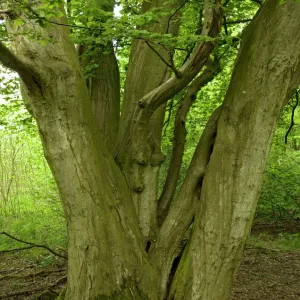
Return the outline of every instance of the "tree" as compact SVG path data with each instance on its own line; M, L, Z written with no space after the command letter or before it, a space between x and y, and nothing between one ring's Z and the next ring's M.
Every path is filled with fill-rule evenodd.
M67 1L67 17L63 2L47 1L53 14L45 15L43 1L8 1L8 2L1 12L11 42L12 50L0 42L0 60L3 65L17 72L21 79L23 97L36 119L45 154L58 186L67 221L68 239L68 286L63 299L228 299L234 275L238 267L247 235L250 229L278 116L300 83L300 3L293 1L266 0L242 35L241 45L228 90L223 103L211 116L200 139L182 185L176 190L185 140L185 118L197 93L218 71L217 45L222 22L226 24L222 12L222 3L218 0L206 0L198 5L199 11L198 37L180 68L173 62L176 46L166 47L174 42L180 28L182 2L145 1L140 8L142 13L158 12L159 20L143 26L141 32L151 33L149 38L142 36L133 40L125 84L122 109L120 113L119 76L111 38L99 51L90 52L91 45L82 43L76 52L69 32L89 27L68 23L70 1ZM186 93L176 115L174 145L170 167L163 192L158 198L158 171L164 157L160 150L165 104L184 89ZM87 1L86 6L98 5L105 14L93 39L105 34L104 26L111 18L113 3ZM97 66L91 79L84 78L82 68L91 63ZM35 37L27 35L34 22Z

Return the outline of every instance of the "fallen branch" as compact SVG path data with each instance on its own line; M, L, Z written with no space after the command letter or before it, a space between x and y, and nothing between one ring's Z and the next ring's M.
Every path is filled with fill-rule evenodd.
M0 251L0 254L5 253L15 252L18 251L26 250L34 248L36 246L30 246L26 247L18 248L13 249L5 250Z
M67 257L56 252L47 246L46 245L31 243L33 242L28 242L15 237L5 232L0 232L0 234L5 235L10 238L22 243L30 245L31 245L33 249L33 247L46 249L47 250L54 255L62 258L67 259Z

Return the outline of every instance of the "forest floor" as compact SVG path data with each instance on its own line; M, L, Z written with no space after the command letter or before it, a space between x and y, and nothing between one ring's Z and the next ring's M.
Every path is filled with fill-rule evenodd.
M257 243L252 243L247 245L244 255L243 261L237 274L233 289L232 300L263 300L284 299L289 300L300 299L300 248L291 250L273 249L267 249L257 245ZM7 299L16 300L31 299L48 300L55 299L66 282L66 266L65 261L57 260L55 264L51 264L47 266L42 266L39 262L35 262L25 257L20 253L7 254L0 254L0 299ZM267 229L258 227L253 231L252 236L261 238L261 233ZM268 234L272 233L275 240L278 233L278 228L267 228ZM287 230L295 233L295 227Z

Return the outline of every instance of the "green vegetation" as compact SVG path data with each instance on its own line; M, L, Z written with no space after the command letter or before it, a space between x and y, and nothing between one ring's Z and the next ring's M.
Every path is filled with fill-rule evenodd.
M0 148L0 193L1 197L0 206L0 230L6 232L25 241L47 245L51 248L66 248L66 235L65 222L61 205L59 199L58 191L51 172L43 155L42 147L34 125L28 125L17 131L11 128L3 128L0 132L1 145ZM22 255L48 263L53 260L52 254L41 248L34 248L27 251L23 251ZM23 247L27 245L25 245L2 235L0 237L0 251ZM29 117L23 111L23 117ZM13 125L17 126L18 121Z
M247 246L251 248L253 247L257 248L261 248L269 250L290 251L299 251L300 249L300 234L298 233L294 233L296 234L281 232L283 233L281 233L277 235L265 233L260 233L255 235L251 235L248 239L247 244Z

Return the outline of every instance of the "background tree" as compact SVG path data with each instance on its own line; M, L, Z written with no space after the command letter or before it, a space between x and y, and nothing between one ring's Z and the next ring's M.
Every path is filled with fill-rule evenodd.
M65 299L164 299L228 299L233 276L238 266L247 234L251 225L277 120L283 107L292 96L300 81L299 46L300 4L292 0L281 3L271 0L265 2L243 34L240 50L223 104L212 114L200 139L182 184L176 189L183 152L185 119L196 93L219 72L219 58L225 38L220 38L221 22L227 36L230 20L240 3L235 1L222 12L229 2L207 0L194 6L198 19L193 29L196 34L180 34L185 28L183 24L186 2L146 2L141 5L129 3L125 8L139 14L135 16L129 11L119 23L112 16L113 3L90 1L85 3L71 2L64 3L53 1L8 1L1 11L13 50L0 43L0 60L3 65L17 72L21 78L23 98L37 122L45 154L59 189L67 221L68 239L68 285ZM161 151L161 136L166 102L185 90L176 118L174 144L170 168L162 195L157 195L158 171L163 159ZM127 33L121 41L125 48L128 40L133 39L124 89L121 117L119 121L119 77L113 49L115 34L111 34L112 28L118 28L120 37L126 26ZM173 264L176 257L183 252L179 264ZM187 237L189 242L182 250L182 240ZM78 45L76 53L70 32ZM92 76L85 76L83 69L91 71ZM88 33L87 38L82 38L81 32ZM89 11L94 10L98 13L90 16ZM229 38L231 43L238 39Z

